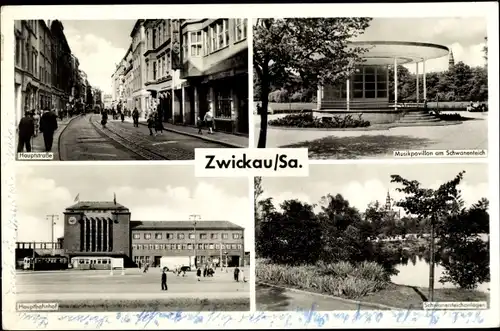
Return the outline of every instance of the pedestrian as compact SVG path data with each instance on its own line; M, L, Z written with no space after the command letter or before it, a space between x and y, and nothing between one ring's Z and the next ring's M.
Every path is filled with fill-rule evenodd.
M101 123L104 129L105 126L106 127L107 122L108 118L108 114L106 110L103 110L102 112L102 116Z
M20 120L18 128L18 145L17 152L21 154L26 146L26 152L31 153L31 139L34 134L35 130L35 126L34 121L30 113L32 112L26 111L24 117Z
M121 115L121 121L123 124L125 117L124 112L121 112L120 117Z
M164 130L163 124L161 116L159 112L155 111L154 113L155 125L155 131L158 135L158 131L161 134L163 134L163 130Z
M40 130L43 134L44 141L45 147L45 152L50 152L52 148L54 132L56 131L58 127L56 114L52 111L46 109L42 115L40 121Z
M205 265L203 272L203 277L207 277L207 274L208 270L206 266Z
M168 290L167 283L167 279L166 268L163 268L161 278L161 284L162 290Z
M240 273L239 277L242 281L246 283L247 282L245 277L243 267L240 271Z
M198 281L200 281L201 273L201 269L199 266L197 269L197 277Z
M234 271L234 280L237 282L239 282L239 276L240 270L237 266Z
M202 134L203 122L200 117L197 117L197 124L198 130L198 134Z
M40 124L40 111L36 110L34 110L33 113L34 113L33 117L34 123L34 132L33 136L36 138L39 132Z
M149 268L149 263L146 263L144 267L143 273L147 273L147 272Z
M63 119L63 114L62 110L57 110L59 117L60 121L64 120Z
M211 134L213 133L212 128L213 130L213 115L210 109L204 116L204 121L206 124L208 129L208 133Z
M132 113L133 120L134 126L134 127L138 127L139 123L139 112L137 108L134 108L133 112Z
M150 135L151 136L153 136L153 129L155 125L154 114L150 114L147 120L147 124L149 129Z

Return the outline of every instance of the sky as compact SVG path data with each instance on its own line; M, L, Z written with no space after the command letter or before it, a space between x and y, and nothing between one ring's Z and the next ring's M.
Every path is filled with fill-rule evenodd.
M81 201L113 201L113 194L116 193L117 202L130 209L131 220L152 221L175 220L189 220L189 215L196 214L200 215L202 220L227 220L245 228L245 247L252 247L253 220L251 214L253 200L249 198L248 178L195 178L194 173L194 166L166 165L90 165L38 166L18 165L16 169L16 192L18 235L17 241L51 241L50 222L46 220L46 215L55 214L59 216L55 230L55 238L63 236L63 211L74 203L78 193Z
M130 34L136 21L132 20L62 20L65 35L72 52L79 60L81 69L87 74L89 82L92 86L100 88L105 93L111 93L111 76L115 70L115 64L118 64L125 54L131 42Z
M387 191L396 202L400 200L405 196L394 189L399 186L395 183L390 183L390 175L398 174L404 178L421 182L422 187L435 189L444 183L454 178L460 171L465 170L464 179L459 187L462 193L462 197L467 207L484 197L489 198L487 164L466 164L361 164L339 165L309 165L309 177L297 177L292 181L285 177L262 177L263 194L261 198L272 197L276 208L284 201L290 199L295 199L312 204L319 203L322 196L329 194L333 195L340 194L361 212L365 211L368 204L375 201L385 204ZM402 216L405 211L401 210Z
M461 61L471 66L481 66L485 65L484 54L482 50L485 43L484 39L487 35L487 18L477 17L443 18L406 18L374 18L359 40L409 41L433 43L446 46L452 50L455 62ZM448 57L443 57L439 59L426 61L426 72L448 70ZM415 73L415 65L406 66L411 72Z

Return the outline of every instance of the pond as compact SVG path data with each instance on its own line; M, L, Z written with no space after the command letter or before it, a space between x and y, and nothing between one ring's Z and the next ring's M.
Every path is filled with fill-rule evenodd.
M427 288L429 284L429 264L423 256L413 256L405 263L396 264L394 267L400 273L391 277L391 281L396 284L423 287ZM440 265L436 263L435 268L435 279L434 288L452 288L457 287L450 283L441 284L439 280L445 269ZM477 290L488 293L490 287L490 283L482 283L484 284L479 284Z

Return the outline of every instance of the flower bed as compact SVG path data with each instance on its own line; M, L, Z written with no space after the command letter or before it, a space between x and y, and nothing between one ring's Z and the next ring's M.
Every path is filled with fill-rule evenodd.
M349 114L344 116L336 115L332 117L321 117L323 118L316 117L311 113L301 113L299 114L293 114L269 121L269 125L274 126L288 127L305 128L351 128L366 127L370 126L370 122L362 119L362 113L355 117Z

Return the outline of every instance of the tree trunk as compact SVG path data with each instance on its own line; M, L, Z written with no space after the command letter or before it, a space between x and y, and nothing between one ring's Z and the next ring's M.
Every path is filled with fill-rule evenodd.
M267 135L268 119L268 107L269 85L268 68L267 63L263 67L261 81L261 115L260 113L261 120L259 138L257 148L266 148Z
M434 281L435 249L435 219L433 216L431 220L430 239L430 256L429 283L429 287L428 302L433 302L434 294Z

